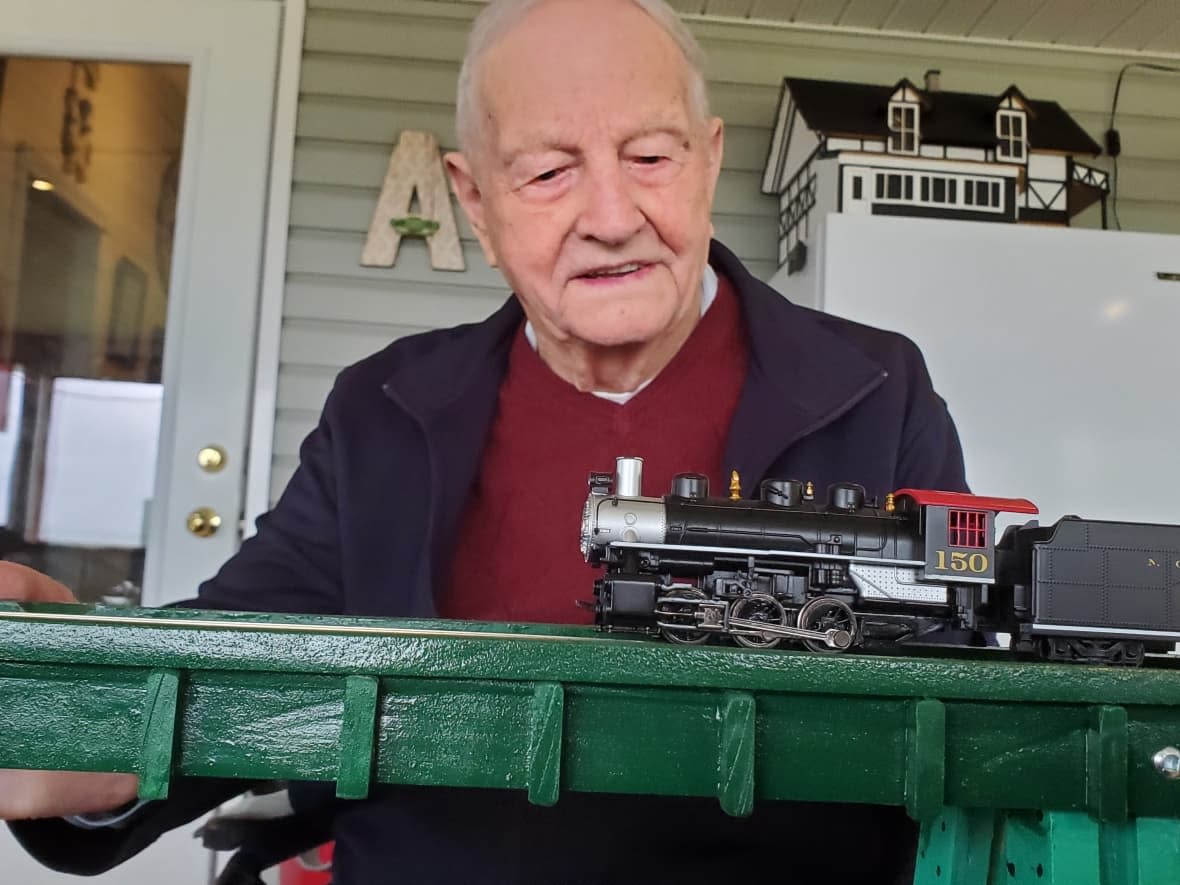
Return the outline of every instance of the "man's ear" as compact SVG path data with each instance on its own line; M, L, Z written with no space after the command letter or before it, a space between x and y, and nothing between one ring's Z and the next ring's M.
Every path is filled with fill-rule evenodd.
M476 181L470 161L463 153L450 152L444 155L444 162L451 185L478 240L489 266L496 267L498 263L495 252L487 232L483 195Z
M724 121L719 117L715 117L707 122L707 143L708 147L710 186L709 193L711 205L720 173L724 151Z

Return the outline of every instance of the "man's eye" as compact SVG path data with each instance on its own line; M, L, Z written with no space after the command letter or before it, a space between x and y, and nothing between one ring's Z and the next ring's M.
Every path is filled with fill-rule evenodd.
M562 169L551 169L553 170L548 170L534 177L533 182L547 182L553 180L561 173Z
M646 155L644 156L638 156L635 161L641 165L655 165L665 160L666 157L659 155Z

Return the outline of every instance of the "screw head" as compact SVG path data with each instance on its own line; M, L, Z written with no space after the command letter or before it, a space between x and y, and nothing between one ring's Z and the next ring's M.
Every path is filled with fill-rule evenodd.
M1153 757L1153 764L1156 769L1163 777L1173 780L1180 779L1180 749L1168 745L1155 753Z

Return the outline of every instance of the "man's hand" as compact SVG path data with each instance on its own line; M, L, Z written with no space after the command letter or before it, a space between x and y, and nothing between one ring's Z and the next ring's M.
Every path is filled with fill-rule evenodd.
M109 810L124 804L136 797L138 776L126 774L9 770L0 770L0 820L13 820L70 815ZM14 600L20 602L74 603L78 600L68 588L46 575L16 563L0 561L0 600Z
M138 777L132 774L114 773L86 773L62 771L0 770L0 820L18 820L65 816L112 810L126 804L137 797Z
M7 561L0 561L0 600L11 600L19 602L64 603L77 603L77 599L67 587L47 575L25 566Z

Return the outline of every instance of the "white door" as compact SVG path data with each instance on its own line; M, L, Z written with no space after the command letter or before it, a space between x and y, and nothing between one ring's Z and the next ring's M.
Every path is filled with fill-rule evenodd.
M261 252L281 4L274 0L5 0L0 11L0 56L8 60L0 88L0 113L12 118L51 116L52 138L7 134L0 116L0 206L12 220L0 235L0 362L15 369L2 425L11 443L8 526L7 552L23 544L49 552L13 551L52 571L90 597L123 579L143 588L143 602L154 605L188 596L238 545L257 312ZM120 578L117 550L128 550L129 573ZM29 73L32 60L57 66ZM109 552L80 559L75 549ZM203 509L211 519L191 521L189 515Z
M88 600L137 601L153 606L188 596L239 544L274 95L282 4L275 0L4 0L0 4L0 555L45 569ZM168 880L179 885L198 885L208 880L208 862L191 837L178 833L102 881L128 883ZM0 878L35 885L74 880L41 870L23 856L0 827Z

